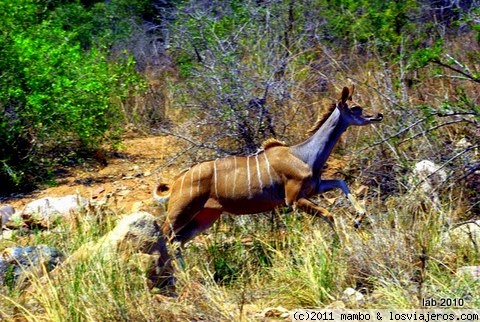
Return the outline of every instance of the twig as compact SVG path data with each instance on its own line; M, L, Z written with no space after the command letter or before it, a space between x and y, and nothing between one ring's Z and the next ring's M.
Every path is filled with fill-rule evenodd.
M355 82L356 83L362 84L362 86L369 88L374 91L380 96L387 100L388 101L393 105L404 110L405 108L405 106L399 103L392 99L386 94L385 94L380 91L375 87L371 85L370 85L366 82L361 81L358 79L350 76L346 76L346 78L351 80Z
M466 77L470 80L475 82L480 83L480 79L471 74L460 69L452 66L448 64L444 63L438 59L431 59L430 61L441 66L451 70L460 74Z
M194 148L197 148L193 145L189 147L188 148L177 154L161 165L153 170L151 174L152 175L155 173L157 173L164 169L166 167L171 165L175 161L183 155L187 153Z
M368 149L376 146L388 141L401 135L408 131L415 126L433 116L442 117L450 117L463 115L480 116L480 113L472 112L453 112L449 113L435 112L426 117L424 117L416 121L405 128L404 128L392 135L379 141L373 143L368 146L354 152L356 153L360 153ZM460 120L443 123L435 127L430 128L418 134L404 140L399 143L400 144L417 137L420 135L424 134L443 126L463 121L468 122L473 122L471 121L463 119Z
M471 223L477 224L475 225L480 226L477 222L479 220L477 219L471 219L466 221L456 223L452 225L453 226L449 229L454 229L459 227L460 226Z
M383 139L380 141L375 142L372 144L368 146L357 151L355 152L358 153L362 152L365 150L381 144L390 140L408 131L413 127L426 120L427 118L428 117L421 118L423 119L418 120L405 128L394 134L388 137Z
M217 152L218 153L226 155L232 155L231 151L224 150L224 149L202 143L196 142L192 139L188 137L184 136L180 134L171 132L164 129L160 129L161 132L165 134L173 136L184 140L188 142L194 146L198 148L202 148L212 150Z
M474 165L464 174L460 177L459 176L458 180L462 180L466 178L477 171L480 170L480 162L475 165Z
M427 129L423 131L405 139L397 143L399 145L400 145L411 140L423 135L427 134L427 133L438 129L444 126L445 126L462 122L472 122L464 119L460 119L462 120L458 120L446 122Z

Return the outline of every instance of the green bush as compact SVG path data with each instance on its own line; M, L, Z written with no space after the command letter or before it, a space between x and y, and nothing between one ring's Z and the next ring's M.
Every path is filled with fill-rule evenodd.
M5 8L1 23L4 36L0 42L0 53L3 58L0 62L2 73L0 80L0 177L3 190L33 182L47 174L62 156L60 151L74 154L80 151L90 151L96 149L104 142L117 142L121 128L122 112L119 101L125 98L130 89L141 82L135 71L133 60L127 55L120 55L114 62L108 57L109 51L101 44L86 46L84 30L90 26L84 22L93 19L86 10L79 5L66 5L55 11L50 16L40 14L41 4L33 5L27 1L18 0L16 8ZM58 17L70 17L72 13L77 15L79 26L63 25Z

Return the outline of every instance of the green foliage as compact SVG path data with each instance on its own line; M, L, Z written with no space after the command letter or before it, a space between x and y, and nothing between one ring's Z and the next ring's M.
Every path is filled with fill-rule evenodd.
M402 68L407 65L413 71L442 56L444 48L435 21L428 20L428 13L436 11L428 5L415 0L403 1L317 1L305 0L299 1L283 0L268 4L251 1L207 4L184 0L177 8L175 22L170 26L171 36L171 53L183 79L176 87L177 92L173 95L177 105L195 106L188 111L199 115L198 130L191 134L196 139L234 153L249 153L254 151L265 138L279 134L279 130L261 118L268 114L288 110L293 91L304 81L310 84L318 74L327 75L331 58L321 52L325 50L341 53L344 66L355 66L362 57L398 62ZM268 85L267 101L259 112L251 108L251 99L262 98ZM400 89L403 79L397 79L392 82ZM279 112L276 119L283 119ZM203 127L204 122L213 126ZM344 72L350 72L347 67Z
M411 69L416 69L424 67L433 61L438 61L440 58L443 51L443 41L439 38L432 47L421 48L413 52L410 58L410 62L408 67Z
M350 47L359 45L365 49L368 47L372 50L376 49L385 54L394 53L400 47L403 37L414 32L413 25L409 23L418 9L417 1L413 0L405 1L334 1L323 4L325 12L323 14L326 20L326 30L324 34L325 39L332 37Z
M203 54L207 51L215 51L219 50L218 45L225 45L221 49L223 55L221 59L224 64L229 64L239 52L240 47L233 43L231 43L236 35L240 35L241 29L248 21L250 16L248 10L249 6L245 4L241 5L238 1L233 1L216 6L214 4L203 9L201 5L195 6L193 14L190 7L184 6L179 6L178 11L179 11L175 27L176 33L173 37L179 37L178 41L183 41L184 46L178 48L179 50L174 57L179 68L182 76L187 77L191 75L195 67L201 66L203 59ZM189 39L186 43L184 39Z
M0 80L0 108L2 112L0 120L0 179L8 184L1 186L6 189L11 185L21 185L35 180L42 174L47 174L56 163L61 151L76 151L96 149L103 141L116 142L121 129L122 112L118 104L135 84L139 84L140 80L136 75L134 61L126 54L114 61L109 59L106 47L112 44L116 38L100 24L95 22L96 12L87 10L78 3L65 4L57 8L49 15L40 11L42 5L18 0L14 8L10 8L11 3L1 5L9 7L3 10L2 28L4 36L0 42L0 51L3 58L0 62L0 68L3 74ZM101 30L96 33L90 34L93 29ZM102 32L103 38L94 39Z

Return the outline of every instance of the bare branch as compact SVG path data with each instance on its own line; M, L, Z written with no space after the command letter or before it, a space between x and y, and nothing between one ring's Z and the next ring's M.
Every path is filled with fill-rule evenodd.
M187 148L181 152L177 154L161 165L153 170L151 175L152 175L159 172L172 164L179 158L193 149L196 148L195 146L191 145L191 146Z
M449 113L435 112L426 117L421 118L404 128L392 135L379 141L373 143L368 146L354 152L359 153L376 146L398 137L407 132L412 128L421 123L425 121L432 116L443 117L466 116L480 116L480 113L474 112L451 112ZM397 144L401 144L413 139L444 126L461 122L469 122L473 123L475 122L462 118L461 120L457 120L443 123L439 125L430 128L424 131L406 139L405 139Z
M414 139L420 136L423 136L428 133L438 129L442 127L458 123L465 122L471 122L471 121L463 119L459 120L456 120L443 123L429 128L423 131L405 139L397 143L400 145L404 143Z
M227 155L231 155L233 151L228 151L218 147L211 145L206 144L199 142L197 142L190 138L180 134L171 132L167 130L163 129L159 129L162 133L176 137L186 141L195 147L200 148L202 148L215 151L220 154Z
M468 78L467 79L475 82L480 83L480 78L477 77L469 73L467 68L467 71L463 70L460 69L450 65L443 62L439 59L432 59L431 62L451 70L464 76Z

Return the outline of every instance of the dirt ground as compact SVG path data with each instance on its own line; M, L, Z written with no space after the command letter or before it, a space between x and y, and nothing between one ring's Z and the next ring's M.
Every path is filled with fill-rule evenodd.
M79 194L84 197L97 199L104 198L109 198L116 211L129 213L138 210L146 210L152 203L152 191L157 181L169 182L180 169L171 159L181 152L180 143L171 138L164 136L155 137L147 137L127 139L123 141L122 147L119 151L108 156L106 165L94 164L87 164L68 169L65 175L57 178L57 185L50 187L44 187L31 193L18 195L12 198L6 199L0 203L13 205L15 209L20 210L30 201L44 197L50 197L63 196L71 194Z
M29 202L44 197L53 197L77 194L87 198L109 200L109 205L119 213L129 213L140 210L152 211L155 205L152 196L153 189L157 182L170 182L180 170L189 165L175 158L185 149L185 144L177 139L166 136L152 136L150 137L130 138L123 141L122 147L119 151L108 156L106 165L94 164L88 164L69 169L64 176L57 178L57 185L50 187L44 187L31 193L20 195L1 201L0 204L11 204L16 210L20 210ZM333 178L337 170L345 164L340 160L330 160L324 178Z

